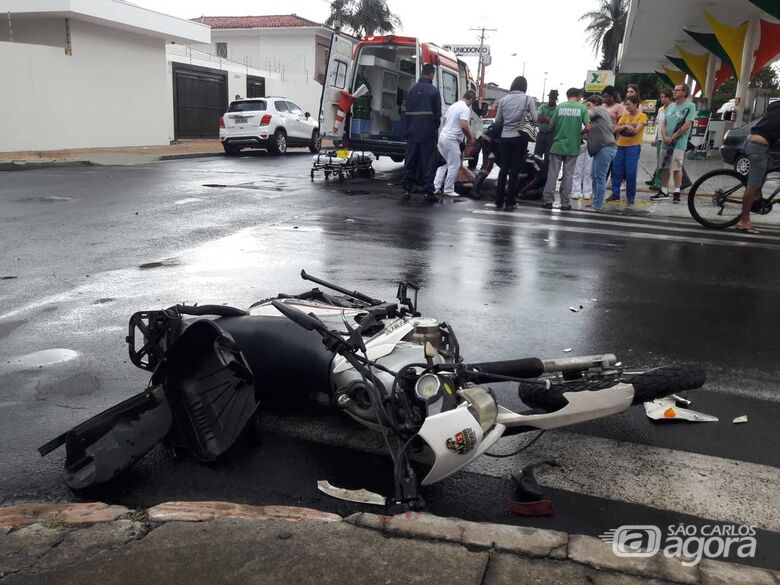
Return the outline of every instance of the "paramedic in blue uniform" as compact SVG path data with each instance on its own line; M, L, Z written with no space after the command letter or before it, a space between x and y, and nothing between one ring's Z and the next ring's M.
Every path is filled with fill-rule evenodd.
M441 118L441 102L439 90L433 86L435 67L431 64L425 64L422 68L420 80L408 90L406 114L406 141L405 164L402 185L406 193L405 197L409 200L411 192L416 190L424 192L428 196L433 197L433 181L437 165L437 152L438 130Z

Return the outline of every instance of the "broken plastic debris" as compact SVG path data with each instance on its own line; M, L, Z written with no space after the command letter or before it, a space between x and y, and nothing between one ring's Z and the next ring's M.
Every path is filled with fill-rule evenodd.
M678 405L689 406L691 403L691 401L685 398L679 396L675 394L673 394L669 397L673 398Z
M747 423L748 419L747 415L743 415L735 418L733 421L734 424Z
M316 485L320 491L332 497L343 500L358 503L384 506L386 503L386 498L376 493L368 491L364 489L356 490L351 490L335 487L326 480L319 480Z
M577 312L579 312L580 308L582 308L583 307L577 308L573 306L571 306L570 305L569 310L576 313Z
M590 301L595 302L597 302L597 299L595 298L591 298Z
M567 348L562 350L564 351L562 352L566 352L567 353L572 351L572 348Z
M646 414L651 420L673 420L677 419L695 422L718 422L718 418L704 413L677 406L678 398L674 395L669 396L644 403Z
M355 221L354 219L348 218L344 220L346 221L344 222L350 223L354 223Z

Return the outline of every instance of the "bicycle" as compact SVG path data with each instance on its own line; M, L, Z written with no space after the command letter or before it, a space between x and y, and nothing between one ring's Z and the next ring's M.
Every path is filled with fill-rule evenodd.
M688 207L692 216L697 222L706 227L720 229L735 225L739 220L746 188L747 177L731 169L719 169L703 174L691 187L688 197ZM780 193L780 166L768 170L762 183L762 191L766 184L768 176L774 173L778 174L775 180L777 186L769 197L764 197L760 191L752 206L751 212L761 215L767 215L772 209L774 200Z

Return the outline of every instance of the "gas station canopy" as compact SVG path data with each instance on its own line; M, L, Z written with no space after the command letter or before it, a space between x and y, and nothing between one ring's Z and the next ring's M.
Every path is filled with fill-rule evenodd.
M780 54L780 0L631 0L618 68L624 73L656 73L674 84L681 84L687 78L692 86L700 90L703 98L710 98L715 90L733 75L738 81L735 101L737 106L736 122L740 122L745 111L750 79L761 67L776 60Z
M707 12L718 21L729 26L737 26L754 18L775 22L779 22L759 7L760 0L755 4L748 0L631 0L623 47L620 71L627 73L650 73L662 70L663 65L672 65L665 55L679 56L677 44L694 54L702 54L705 50L684 31L687 29L695 32L714 33L706 16Z

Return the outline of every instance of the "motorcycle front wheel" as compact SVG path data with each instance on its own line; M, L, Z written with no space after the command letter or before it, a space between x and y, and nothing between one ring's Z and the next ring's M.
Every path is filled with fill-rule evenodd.
M538 382L520 382L518 386L518 396L527 406L547 412L555 412L569 404L564 393L603 390L619 383L632 384L635 390L633 405L654 400L669 395L703 386L706 380L706 374L703 368L695 364L676 364L668 366L663 366L645 371L608 374L599 377L567 381L552 380L549 388Z

